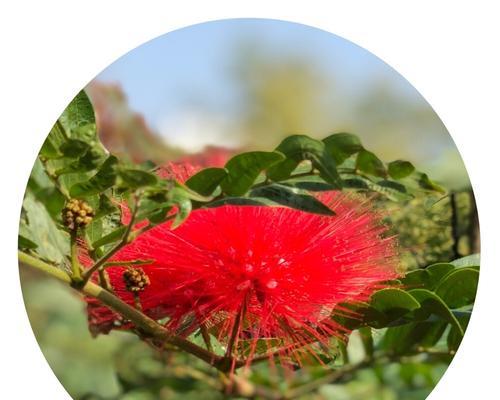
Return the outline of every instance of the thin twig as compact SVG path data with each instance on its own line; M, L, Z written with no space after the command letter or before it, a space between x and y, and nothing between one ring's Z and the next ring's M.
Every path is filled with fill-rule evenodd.
M90 267L83 275L82 285L85 285L90 279L94 272L95 272L102 266L116 253L124 246L129 243L129 238L135 222L139 207L139 197L136 197L133 211L129 222L124 233L120 242L111 249Z
M139 329L147 335L158 341L173 345L193 355L223 372L228 372L231 365L235 364L236 366L243 365L243 361L236 361L230 358L219 356L195 344L184 338L173 334L161 325L135 308L93 282L89 281L83 287L73 288L84 294L95 298L131 322ZM18 253L19 261L24 264L33 267L58 279L69 284L72 283L71 277L65 272L34 257L19 251Z

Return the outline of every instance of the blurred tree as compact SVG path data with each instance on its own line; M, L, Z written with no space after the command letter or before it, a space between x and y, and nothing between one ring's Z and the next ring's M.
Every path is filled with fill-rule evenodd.
M126 157L135 162L141 162L149 160L159 163L175 158L182 154L181 150L170 146L155 132L146 124L143 116L130 109L127 99L121 87L116 84L105 84L94 81L85 88L91 99L95 109L99 135L104 145L112 152L122 157Z

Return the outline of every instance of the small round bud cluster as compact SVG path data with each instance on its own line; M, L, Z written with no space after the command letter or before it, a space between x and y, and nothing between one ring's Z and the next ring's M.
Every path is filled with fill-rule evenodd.
M84 227L90 224L94 216L94 212L92 208L89 204L82 200L76 199L70 199L66 204L62 212L62 217L64 225L71 230L75 230L79 228Z
M126 287L126 289L131 292L136 293L144 290L150 283L149 277L146 274L142 268L134 268L130 267L123 273L123 277Z

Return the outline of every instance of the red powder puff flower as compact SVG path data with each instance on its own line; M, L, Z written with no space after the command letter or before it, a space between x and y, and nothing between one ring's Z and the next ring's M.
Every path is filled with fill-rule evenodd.
M331 191L319 197L336 212L336 216L323 216L282 207L228 206L193 211L187 221L175 230L170 229L170 223L164 223L146 232L115 254L111 261L152 260L140 267L149 279L149 285L135 295L139 297L143 312L155 319L166 319L166 327L179 334L188 335L204 324L215 332L221 342L233 341L232 350L250 358L256 353L257 339L268 339L269 349L282 348L282 355L291 354L298 346L309 350L311 343L318 342L326 345L331 337L344 335L348 331L331 318L332 312L340 303L366 301L375 290L384 287L383 282L397 277L396 243L394 237L384 237L386 230L379 215L371 209L368 201ZM119 323L120 319L115 313L93 300L89 309L89 321L93 332L107 332ZM125 265L107 268L112 287L117 295L130 304L134 304L134 295L128 290L124 279Z

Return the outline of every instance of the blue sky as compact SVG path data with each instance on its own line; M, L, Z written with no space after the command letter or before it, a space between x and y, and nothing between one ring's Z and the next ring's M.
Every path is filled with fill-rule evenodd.
M123 88L132 109L144 115L148 124L168 142L189 151L199 151L206 145L240 146L236 135L232 134L238 127L233 124L235 115L246 106L242 100L241 88L235 82L230 72L242 43L251 43L257 46L260 53L271 59L289 59L295 57L308 60L322 75L332 79L342 95L341 102L345 109L340 111L339 126L344 115L353 122L352 127L377 152L390 148L399 154L386 153L386 156L407 158L421 166L443 172L443 179L448 180L458 176L457 181L464 182L465 172L459 155L451 138L437 115L425 120L397 120L390 103L379 103L380 112L386 115L386 120L381 120L383 135L375 136L369 126L356 124L364 119L356 107L363 94L380 82L394 94L424 110L431 110L429 105L409 82L387 64L371 53L347 40L325 31L299 24L275 20L253 19L230 19L199 24L168 33L135 48L112 64L95 78L100 81L117 83ZM384 132L384 124L393 120L398 124L393 126L393 132ZM405 137L406 147L399 145Z
M362 89L376 79L387 78L393 87L411 96L419 96L413 87L390 67L372 54L351 42L330 33L303 25L273 20L251 19L233 19L200 24L171 32L150 41L129 52L105 69L96 79L103 81L120 83L128 96L131 107L144 115L153 128L158 129L160 119L169 114L179 112L192 95L203 94L204 99L213 109L230 110L239 101L236 89L228 79L228 72L236 46L244 40L260 44L269 57L282 57L297 55L308 58L316 67L328 74L333 75L353 93Z

